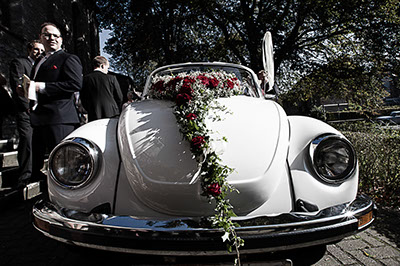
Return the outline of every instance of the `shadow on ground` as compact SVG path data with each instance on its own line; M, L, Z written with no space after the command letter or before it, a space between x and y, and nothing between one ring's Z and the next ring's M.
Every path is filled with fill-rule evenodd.
M378 215L372 226L376 231L392 241L400 248L400 208L394 208L378 206Z

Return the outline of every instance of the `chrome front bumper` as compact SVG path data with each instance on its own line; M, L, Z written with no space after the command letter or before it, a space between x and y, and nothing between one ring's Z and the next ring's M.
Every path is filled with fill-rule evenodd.
M206 227L206 220L186 218L170 220L150 220L139 219L129 216L115 216L111 215L82 213L61 208L48 202L40 201L33 207L33 222L35 227L44 234L49 237L69 244L105 250L143 254L174 255L216 255L227 254L226 247L221 238L222 230ZM328 208L315 215L300 213L289 213L271 217L266 216L249 218L238 218L234 220L241 225L235 229L238 235L245 240L245 245L240 249L242 254L268 252L293 249L336 242L347 236L354 234L368 227L375 220L376 209L372 200L366 196L360 196L350 204L344 204Z

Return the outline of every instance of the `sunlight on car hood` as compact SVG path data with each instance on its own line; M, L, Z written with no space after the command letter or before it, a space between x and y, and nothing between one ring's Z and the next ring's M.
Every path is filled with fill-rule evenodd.
M128 180L131 188L141 201L152 208L170 213L179 210L179 214L195 215L198 209L204 214L204 210L212 210L205 197L201 196L201 181L198 175L201 162L197 162L190 151L190 146L179 131L173 111L173 102L153 100L148 100L131 106L121 115L119 130L120 146ZM207 121L207 127L213 131L212 138L217 139L227 138L227 142L220 140L211 142L212 147L221 154L222 162L235 170L227 180L240 191L240 197L245 197L247 201L242 203L237 195L232 195L232 203L239 205L238 209L247 212L263 204L276 187L277 181L275 176L268 177L268 185L265 184L268 170L275 157L282 121L282 115L274 102L243 96L236 96L218 100L227 107L230 113L221 115L223 121Z

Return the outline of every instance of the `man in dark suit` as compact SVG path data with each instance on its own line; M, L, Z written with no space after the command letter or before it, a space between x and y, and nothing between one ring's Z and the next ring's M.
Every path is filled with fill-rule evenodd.
M4 73L0 73L0 138L3 138L3 130L2 132L3 126L3 120L9 113L13 111L14 107L13 105L14 105L12 100L7 89L6 90L7 81L5 75L2 74Z
M18 186L24 186L30 179L32 171L32 131L29 110L28 99L23 96L18 96L17 88L22 87L23 77L24 74L29 77L35 60L44 52L44 45L38 40L32 40L27 47L28 57L17 58L11 61L9 68L10 72L10 84L13 94L13 98L16 111L16 119L19 136L18 152L19 174Z
M36 94L36 100L31 112L31 122L33 129L32 145L33 159L32 174L34 179L41 180L45 178L40 171L43 166L44 158L46 150L50 152L60 141L74 130L79 124L79 120L74 101L74 93L80 91L82 84L82 64L77 56L65 52L61 49L62 41L61 32L57 26L51 23L45 23L41 26L40 35L40 39L44 46L46 55L37 61L32 72L32 80L29 88L31 96Z
M98 120L97 119L113 117L119 115L122 107L122 102L123 96L118 82L115 76L108 75L109 62L104 56L96 56L93 60L94 71L84 77L82 90L80 95L82 104L88 114L88 121Z

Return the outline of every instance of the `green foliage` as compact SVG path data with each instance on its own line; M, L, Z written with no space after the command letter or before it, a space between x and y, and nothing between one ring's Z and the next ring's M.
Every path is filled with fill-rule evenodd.
M281 91L291 89L298 81L316 71L325 71L323 78L331 73L326 65L351 57L354 66L363 68L362 75L368 73L378 80L376 68L385 66L391 69L399 69L399 33L399 0L356 0L352 1L324 0L287 0L283 1L223 0L149 0L138 2L133 0L123 1L98 0L100 26L114 32L106 47L118 69L131 74L138 83L142 82L149 70L143 70L152 63L151 68L171 63L194 61L224 61L240 63L250 67L256 71L262 69L261 52L262 35L268 30L272 32L274 47L275 66L278 77L277 82ZM367 76L362 87L356 87L362 79L356 84L339 83L338 90L355 88L359 91L371 88L372 78ZM353 100L357 107L361 93ZM316 90L315 86L306 88Z
M386 127L382 127L374 123L368 122L356 122L333 125L337 128L342 131L353 144L356 150L358 158L360 170L360 192L370 195L378 203L391 207L400 207L400 131Z
M380 72L380 67L378 66L371 68L364 64L363 60L355 56L351 58L347 57L337 58L306 76L297 83L292 90L286 92L280 95L282 101L303 106L310 102L314 105L320 106L320 100L329 99L339 99L343 102L349 103L349 110L368 111L378 108L382 105L384 96L389 96L380 81L383 77ZM305 114L310 114L310 110L309 112Z
M318 119L322 121L326 121L327 119L327 115L323 106L313 106L311 110L311 116Z

